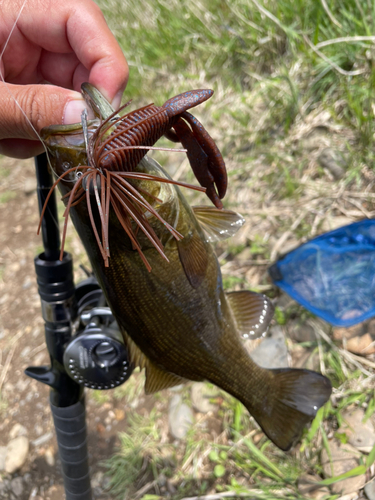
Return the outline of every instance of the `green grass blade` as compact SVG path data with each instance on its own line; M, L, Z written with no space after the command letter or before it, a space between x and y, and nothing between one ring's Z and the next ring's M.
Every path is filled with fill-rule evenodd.
M366 466L364 465L360 465L340 475L320 481L318 484L327 486L338 482L342 480L361 475L366 473Z
M244 442L249 449L255 457L266 465L270 471L272 471L278 476L283 479L283 473L256 447L252 441L248 439L244 439Z

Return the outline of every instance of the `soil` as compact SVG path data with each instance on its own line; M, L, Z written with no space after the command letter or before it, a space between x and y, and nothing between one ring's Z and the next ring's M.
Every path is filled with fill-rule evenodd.
M11 477L23 476L23 494L15 496L21 500L38 499L61 500L64 496L56 443L49 404L49 388L25 376L24 371L28 366L48 365L48 356L44 339L44 328L35 276L33 259L42 249L41 237L36 234L39 219L34 166L32 160L22 161L2 158L0 162L0 379L0 447L8 443L11 430L17 423L25 427L31 445L25 465ZM107 395L105 404L99 404L90 393L86 395L89 461L91 468L91 478L103 469L101 461L111 456L118 442L118 433L126 429L126 409L123 402L111 398L111 391L103 391ZM77 269L83 252L77 237L70 233L68 239ZM141 397L139 412L151 407L151 398ZM13 494L0 491L0 498L16 498ZM96 499L110 498L104 493L94 494ZM77 282L84 276L78 268L76 275Z

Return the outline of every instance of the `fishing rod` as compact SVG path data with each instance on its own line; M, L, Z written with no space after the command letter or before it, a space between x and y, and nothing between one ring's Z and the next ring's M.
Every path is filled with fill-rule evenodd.
M37 256L34 261L43 319L45 326L45 339L50 358L50 366L28 367L25 371L26 375L50 387L50 405L54 423L62 469L66 500L92 500L88 458L86 417L84 391L84 387L101 390L115 388L123 383L130 377L132 370L125 345L111 311L107 306L101 289L93 275L88 274L88 278L76 286L74 282L72 255L64 251L63 260L59 260L61 242L59 233L56 197L54 192L49 200L44 216L41 229L44 251ZM43 153L35 158L39 212L41 212L48 194L54 181L48 165L47 156Z

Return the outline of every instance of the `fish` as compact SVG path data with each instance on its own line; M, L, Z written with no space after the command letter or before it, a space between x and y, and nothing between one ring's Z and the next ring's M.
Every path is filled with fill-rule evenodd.
M244 345L243 338L264 336L273 316L273 304L266 296L247 290L225 293L220 267L211 242L232 235L244 222L239 214L209 206L191 207L179 187L156 161L146 155L134 169L134 175L139 174L139 178L128 178L129 182L152 207L153 211L143 208L142 214L161 244L164 257L145 232L141 231L134 220L130 218L130 236L125 230L114 208L108 205L108 217L106 240L110 245L110 256L107 263L101 254L92 224L93 218L99 234L101 217L94 203L89 215L88 199L100 196L99 180L92 181L92 194L87 194L89 186L78 202L70 204L69 214L88 255L95 275L116 320L127 347L132 365L144 368L146 373L145 392L149 394L189 381L209 381L239 400L254 418L268 438L282 450L287 451L298 441L305 426L309 424L319 409L331 396L331 384L328 378L314 371L290 368L267 369L259 366L252 360ZM67 206L70 193L77 181L79 172L88 162L82 124L69 126L52 126L42 130L42 137L49 152L51 165L58 178L56 182ZM101 122L114 112L109 103L97 100L94 95L95 105L102 116L88 123L89 134L94 134ZM145 258L150 268L145 267Z

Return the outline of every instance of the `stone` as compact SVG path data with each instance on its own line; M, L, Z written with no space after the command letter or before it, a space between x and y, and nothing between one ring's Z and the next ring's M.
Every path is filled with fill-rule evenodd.
M91 483L92 488L97 488L101 486L104 477L104 473L101 471L97 471L93 476L91 482Z
M305 499L306 498L318 500L322 499L330 494L329 488L322 486L318 484L321 480L320 476L308 474L302 474L298 480L298 489Z
M364 488L364 492L368 500L375 500L375 479L374 479L367 484L366 484Z
M182 398L180 394L177 394L171 398L169 405L168 417L169 429L172 436L177 439L184 439L193 422L193 414L191 409L186 404L182 403Z
M6 498L6 494L8 489L8 485L9 481L2 479L0 479L0 498Z
M342 327L334 327L332 332L334 340L341 340L346 339L346 340L350 339L354 337L360 336L364 333L365 333L363 325L363 323L359 323L359 324L354 325L351 327L346 328Z
M331 173L335 180L341 179L345 173L345 167L348 165L345 159L339 151L333 149L328 147L323 149L318 158L318 161L321 166L326 169Z
M10 440L20 436L26 436L27 434L28 433L26 428L20 424L18 423L16 423L12 428L9 433L9 438Z
M314 330L312 326L307 324L301 323L298 321L289 322L287 329L288 333L288 337L292 340L296 342L312 342L316 341L316 336Z
M350 444L363 453L369 453L375 444L375 429L370 419L363 423L365 412L360 408L350 412L344 413L342 414L343 426L339 429L347 435L349 444Z
M321 459L324 475L327 477L337 476L343 474L356 467L359 466L361 454L355 448L348 444L339 444L333 440L329 442L332 461L332 464L325 448L322 450ZM364 474L359 476L348 478L333 484L330 486L332 493L337 494L345 495L356 492L364 486L366 482L366 475Z
M47 463L50 467L54 467L55 463L54 449L53 446L49 446L45 452L44 456Z
M37 182L35 177L29 177L25 179L24 186L24 193L27 195L29 195L36 191L37 187Z
M7 447L5 446L0 446L0 472L4 470L5 466L5 460L7 452Z
M349 339L346 344L346 349L356 354L363 355L375 354L375 344L374 340L370 334L367 333L361 336L357 336Z
M217 389L209 387L206 383L202 382L197 382L192 385L191 390L191 398L193 406L195 410L201 413L207 413L211 411L213 412L217 410L218 406L210 402L210 399L214 397L218 393Z
M24 490L23 481L22 482L22 477L17 477L13 479L12 480L10 486L12 493L17 497L15 498L19 498L21 497Z
M7 446L7 452L5 460L5 471L10 474L21 468L25 462L27 458L29 450L29 439L25 436L19 436L9 442Z
M270 336L265 338L258 347L253 350L250 355L254 362L260 366L266 368L283 368L289 366L287 348L283 332L280 326L277 326L272 328Z

